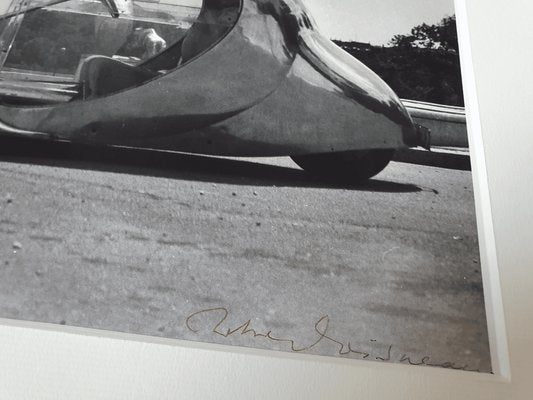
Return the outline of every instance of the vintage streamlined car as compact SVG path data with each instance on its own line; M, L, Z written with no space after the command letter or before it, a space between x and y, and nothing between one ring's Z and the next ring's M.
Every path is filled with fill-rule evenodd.
M297 164L311 173L356 182L370 178L386 167L396 149L418 146L429 148L429 130L415 124L399 98L376 74L320 34L301 0L4 0L0 9L0 134L106 145L117 145L231 156L291 156Z

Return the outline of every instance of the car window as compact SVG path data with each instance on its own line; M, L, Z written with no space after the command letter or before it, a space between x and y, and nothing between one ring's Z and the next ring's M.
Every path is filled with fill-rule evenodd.
M156 56L183 38L198 16L201 9L201 0L163 0L159 2L138 0L127 2L130 6L128 12L118 18L112 18L104 4L96 0L72 0L32 11L26 14L4 65L8 68L19 68L53 74L67 74L74 75L83 59L95 55L107 56L131 65L137 65L148 59Z
M88 92L93 97L125 89L170 71L186 63L208 49L227 33L236 22L240 11L241 0L14 0L12 7L0 23L0 100L32 101L43 103L85 98ZM119 79L99 79L110 73ZM88 79L94 87L86 88ZM116 5L120 6L120 12L116 12Z

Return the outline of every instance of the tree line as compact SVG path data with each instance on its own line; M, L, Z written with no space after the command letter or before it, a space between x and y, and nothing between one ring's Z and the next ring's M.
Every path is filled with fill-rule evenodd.
M395 35L386 46L379 46L363 45L356 42L350 42L334 40L334 42L365 64L377 74L402 98L459 106L464 106L459 57L456 21L455 16L450 16L433 25L423 24L414 27L408 35Z

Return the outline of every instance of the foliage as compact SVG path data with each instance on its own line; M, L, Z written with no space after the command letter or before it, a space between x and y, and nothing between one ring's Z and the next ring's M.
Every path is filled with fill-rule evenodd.
M424 23L413 28L410 35L396 35L390 40L390 45L395 47L406 48L414 47L432 49L438 49L458 52L457 31L456 20L455 15L443 18L438 24L430 25Z
M362 62L376 73L402 98L459 106L464 106L456 29L454 16L443 19L439 24L430 26L423 24L413 28L409 36L396 35L390 42L390 47L365 45L355 42L334 41L338 45Z

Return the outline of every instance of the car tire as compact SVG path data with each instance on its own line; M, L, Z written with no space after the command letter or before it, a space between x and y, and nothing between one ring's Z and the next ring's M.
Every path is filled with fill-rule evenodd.
M330 180L351 183L360 183L376 175L384 169L394 156L395 149L375 149L373 150L366 150L303 155L295 156L291 156L292 160L307 172L313 175Z

